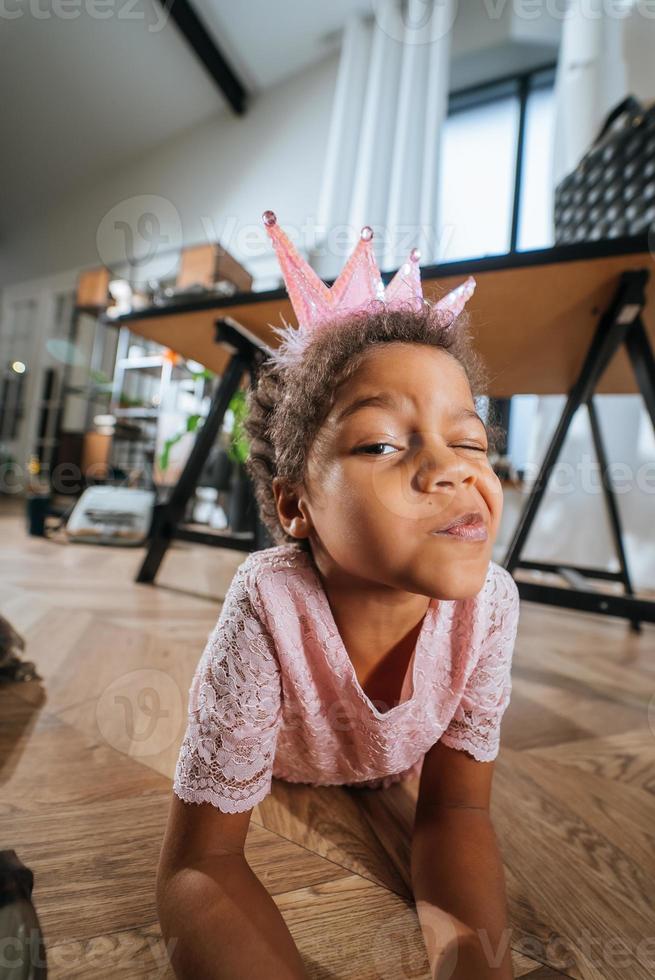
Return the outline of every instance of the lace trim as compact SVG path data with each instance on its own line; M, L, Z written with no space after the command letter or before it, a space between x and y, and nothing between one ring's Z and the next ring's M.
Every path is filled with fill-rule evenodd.
M480 761L491 761L498 755L501 721L511 695L511 666L519 612L518 588L508 571L492 563L483 594L461 604L444 602L426 628L424 656L416 658L415 694L395 722L385 714L379 720L348 678L343 682L343 644L326 612L315 580L307 574L306 557L285 546L252 553L236 572L218 619L197 666L189 694L188 722L175 773L173 791L186 802L208 802L227 813L250 809L270 794L273 778L319 785L386 786L407 772L408 758L417 758L442 737L446 745L467 751ZM305 645L322 653L314 660L298 655ZM286 672L283 692L281 663Z
M282 718L282 689L279 666L272 639L256 615L250 600L252 565L250 556L237 570L228 591L217 623L209 637L195 672L189 694L187 729L180 748L173 785L176 795L187 802L209 802L225 812L241 812L259 803L271 790L272 768L278 734Z
M511 669L519 616L519 595L516 583L508 571L498 565L498 572L494 579L494 588L490 602L494 617L477 661L470 675L460 703L441 739L448 746L469 752L477 761L493 761L499 753L502 718L510 701L512 688Z

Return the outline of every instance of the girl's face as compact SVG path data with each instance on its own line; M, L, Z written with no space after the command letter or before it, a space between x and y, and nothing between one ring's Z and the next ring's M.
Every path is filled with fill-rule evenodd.
M475 595L483 587L502 513L502 487L489 462L487 435L483 421L478 417L465 371L458 361L442 349L397 341L372 348L353 377L339 387L334 403L313 444L308 459L304 483L289 497L276 490L279 516L288 533L298 538L309 537L315 561L325 578L361 587L362 581L447 600ZM436 532L469 511L479 513L485 537L470 538Z

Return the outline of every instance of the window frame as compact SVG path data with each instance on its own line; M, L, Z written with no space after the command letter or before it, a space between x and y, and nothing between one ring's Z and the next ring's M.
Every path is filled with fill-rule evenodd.
M515 151L514 184L512 199L512 214L509 249L500 255L511 255L523 251L517 248L519 230L521 198L523 185L524 158L527 111L529 96L540 89L555 87L556 62L551 62L523 72L519 72L449 92L447 117L475 108L506 99L511 96L517 96L519 113Z

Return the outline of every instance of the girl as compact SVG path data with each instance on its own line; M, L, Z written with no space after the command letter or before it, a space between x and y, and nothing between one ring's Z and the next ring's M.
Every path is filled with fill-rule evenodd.
M158 911L164 935L173 939L172 963L180 978L306 977L302 960L280 912L245 860L244 845L252 809L271 792L272 776L297 783L381 787L414 776L420 777L411 855L412 885L432 976L471 980L512 978L503 867L489 812L493 763L498 753L501 721L510 699L512 657L518 621L518 589L509 572L490 560L502 513L502 489L488 458L499 429L478 415L472 392L481 390L482 368L470 345L462 310L475 285L471 279L433 306L422 298L417 250L384 290L367 227L347 265L329 290L298 254L269 211L264 216L300 326L275 328L282 338L249 394L249 468L261 513L275 546L250 554L236 572L190 687L188 723L176 767L173 799L158 872Z

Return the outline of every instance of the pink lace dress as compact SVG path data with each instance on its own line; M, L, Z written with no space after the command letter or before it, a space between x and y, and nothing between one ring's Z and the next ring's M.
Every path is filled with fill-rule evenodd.
M346 784L378 789L419 773L426 751L439 740L484 762L497 758L501 720L511 697L511 666L519 613L518 587L508 571L491 561L483 587L475 597L459 600L431 600L404 680L399 704L387 710L370 700L361 688L335 622L312 556L293 542L251 553L236 571L218 619L198 663L189 692L187 725L175 771L173 790L185 802L208 802L226 812L245 811L269 795L273 778L316 785Z

